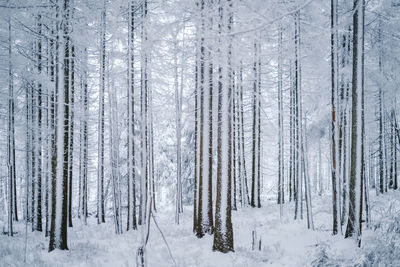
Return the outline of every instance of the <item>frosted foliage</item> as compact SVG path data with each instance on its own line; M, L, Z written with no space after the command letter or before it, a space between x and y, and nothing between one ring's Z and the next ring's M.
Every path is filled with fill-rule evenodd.
M0 3L0 266L330 266L400 266L400 102L400 0L339 0L323 1L301 0L90 0L8 0Z

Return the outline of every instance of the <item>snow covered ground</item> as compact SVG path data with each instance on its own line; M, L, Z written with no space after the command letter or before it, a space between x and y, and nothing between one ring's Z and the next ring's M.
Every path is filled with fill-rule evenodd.
M198 240L192 232L192 207L185 207L180 226L174 224L174 210L158 211L156 215L158 223L165 235L178 266L352 266L356 265L375 266L400 266L400 191L390 193L376 198L374 191L370 191L372 219L371 229L363 228L362 246L358 249L353 240L348 240L339 235L331 236L331 196L313 198L315 231L308 230L306 219L293 221L294 208L292 204L285 204L282 222L279 216L279 206L275 204L275 200L263 203L264 207L260 209L246 208L233 212L234 240L235 253L222 254L212 251L212 235ZM27 264L24 263L25 225L20 222L16 227L18 234L13 237L0 235L0 266L136 266L136 252L140 239L139 231L130 231L118 236L114 234L114 227L112 219L108 217L107 224L98 225L93 217L85 227L79 220L74 220L74 228L69 228L68 237L69 251L56 251L48 253L48 239L38 232L31 232L28 225L27 252ZM150 238L147 248L149 266L174 266L160 233L152 221ZM257 238L261 240L261 251L252 249L252 230L257 232Z

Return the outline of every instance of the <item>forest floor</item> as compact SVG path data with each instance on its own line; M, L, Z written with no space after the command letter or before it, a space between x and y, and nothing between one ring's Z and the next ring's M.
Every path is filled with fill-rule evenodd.
M332 221L330 196L313 198L313 207L315 231L308 230L306 217L302 220L293 221L294 209L293 203L284 204L284 216L280 220L279 207L275 201L265 202L261 209L243 208L233 212L234 241L235 253L222 254L212 251L212 235L201 239L196 238L192 231L192 209L185 206L180 225L174 224L174 210L165 209L156 213L157 221L171 249L172 254L178 266L346 266L364 265L369 266L400 266L400 191L392 192L376 197L375 192L371 190L370 195L372 222L369 230L364 225L361 249L357 247L354 240L344 239L342 235L333 236L331 232ZM79 220L74 220L74 227L68 229L68 251L56 251L48 253L48 240L42 233L30 231L28 226L26 261L24 264L25 243L26 239L24 223L17 223L16 228L17 234L13 237L0 235L0 266L136 266L136 253L140 240L140 232L130 231L116 236L112 218L107 218L107 224L98 225L93 217L85 227ZM147 246L148 266L175 266L160 233L152 221L149 241ZM252 250L252 233L255 229L257 236L257 240L261 239L261 250Z

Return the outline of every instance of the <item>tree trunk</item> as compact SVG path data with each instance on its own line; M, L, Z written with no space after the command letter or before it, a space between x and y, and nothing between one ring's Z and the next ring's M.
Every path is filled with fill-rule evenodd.
M61 28L58 28L57 39L61 38L61 47L58 47L59 41L56 42L57 61L56 70L56 81L57 85L56 90L59 93L57 99L57 153L56 158L57 162L56 167L56 177L53 177L52 186L52 216L49 248L49 252L57 248L63 250L68 250L67 242L68 216L68 161L69 125L68 121L69 117L69 42L69 31L70 5L69 0L64 0L61 14L57 13L57 18L62 17Z
M180 201L181 193L180 195L181 172L181 140L180 109L179 96L178 73L178 56L177 39L175 39L174 46L174 78L175 100L175 121L176 125L175 126L176 148L176 184L175 207L175 224L179 224L180 205ZM177 36L174 37L177 38Z
M338 20L337 7L338 5L337 0L331 0L331 106L332 110L331 129L331 140L332 164L331 168L332 190L333 218L333 234L336 235L340 229L339 225L340 219L339 220L340 211L339 204L340 200L338 196L338 187L339 183L338 183L340 172L338 172L338 163L339 156L338 145L338 123L336 120L336 112L338 88Z
M283 135L283 116L282 93L282 35L283 33L282 22L279 22L278 45L278 127L279 131L278 142L278 204L280 204L280 214L281 218L283 214L284 192L284 158Z
M251 203L250 203L252 207L261 207L260 198L260 134L260 128L261 130L260 121L260 95L259 56L259 44L257 40L254 40L254 53L253 72L254 76L253 89L253 117L252 140L252 176L251 199Z
M9 66L8 71L9 84L8 97L8 138L7 142L8 146L8 163L7 161L8 169L8 228L8 236L13 236L13 219L17 220L16 198L15 195L14 185L16 181L15 176L15 152L14 129L14 104L13 81L12 58L12 47L11 26L10 15L8 18L8 28L9 32L8 37L8 62Z
M98 156L97 195L97 223L99 224L105 222L105 216L104 183L104 133L105 129L104 120L104 105L105 79L106 51L105 53L106 45L105 41L106 35L106 1L104 0L103 9L101 15L101 31L100 54L100 84L99 101L98 142Z
M233 242L233 234L231 216L231 180L232 170L231 166L232 150L232 141L231 128L232 110L230 97L232 97L232 78L231 57L232 41L231 37L223 37L220 35L231 32L233 18L231 1L228 0L221 3L219 9L220 20L219 25L220 30L219 34L221 51L220 55L220 59L218 87L218 143L217 147L218 153L217 176L216 206L215 219L215 228L214 235L213 250L225 253L234 251Z
M384 192L384 187L385 189L384 180L385 173L384 166L384 145L385 147L384 140L384 114L383 116L384 110L383 112L384 100L383 91L381 86L378 87L379 92L378 92L379 114L379 168L379 191L382 195ZM378 64L380 72L382 73L382 55L383 49L380 22L379 24L378 35L379 48L380 48L378 60Z
M355 0L354 3L353 28L353 50L352 105L352 130L351 153L351 166L350 173L349 196L349 213L347 227L345 237L355 237L359 246L361 243L361 235L362 203L363 177L363 135L364 119L363 115L364 79L364 58L363 54L364 50L364 0Z
M240 144L242 167L243 171L242 173L243 177L242 184L242 189L244 205L245 206L249 205L250 203L249 193L247 179L246 160L245 156L244 127L244 113L243 92L243 64L241 61L240 68L240 72L239 76L240 86L239 85L240 95L239 99L240 105L240 121L239 125L240 131Z
M134 1L131 1L129 5L128 34L128 88L127 93L128 99L127 107L128 105L128 126L127 124L128 130L127 164L128 182L128 203L127 226L127 230L133 229L134 231L137 227L136 222L136 195L135 191L136 184L135 161L135 146L134 142L135 132L134 121L135 123L134 112L134 96L135 92L134 67L134 42L135 12L135 6Z
M69 169L68 178L68 221L69 227L73 227L72 220L72 191L73 169L73 159L74 137L74 106L75 98L74 100L75 88L75 66L74 68L75 60L75 48L71 41L70 56L70 63L69 67L70 81L70 100L69 98L70 105L69 110L70 108L69 127L69 138L68 161L68 171Z

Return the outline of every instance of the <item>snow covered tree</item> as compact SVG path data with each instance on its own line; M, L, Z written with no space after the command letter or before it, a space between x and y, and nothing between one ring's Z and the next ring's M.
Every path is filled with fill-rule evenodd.
M14 113L14 87L13 80L12 57L12 29L11 25L10 16L8 18L8 120L7 139L8 151L7 155L8 177L8 235L13 237L13 220L18 220L17 212L16 193L16 186L15 143Z
M261 60L260 55L261 49L259 41L256 38L254 41L254 48L253 71L254 76L253 87L253 108L252 106L253 114L252 137L252 172L251 195L251 199L250 206L261 208L260 194L261 190L260 178L261 152L260 150L261 146L260 141L261 137L261 120L260 116L261 106L261 85L260 72Z
M338 63L338 13L337 15L338 1L336 0L331 0L331 106L332 110L331 133L331 141L332 161L331 173L332 179L332 192L333 214L333 235L337 234L339 230L340 214L340 201L338 192L339 178L340 173L336 170L339 170L338 165L339 164L338 159L339 157L338 152L339 148L338 137L338 127L336 106L337 106L338 87L339 77L338 70L339 72Z
M278 34L278 87L278 126L279 130L278 143L278 202L283 208L284 198L284 151L283 122L283 107L282 82L283 84L282 77L282 70L283 50L282 52L283 46L283 28L281 20L279 23ZM281 211L281 217L282 215L282 209Z
M135 132L134 121L135 123L134 104L135 87L134 64L135 63L134 56L134 44L135 10L135 1L130 1L128 7L128 12L129 16L128 21L128 75L127 104L128 108L127 113L128 120L127 129L128 127L127 141L128 145L127 150L127 163L128 185L128 203L127 226L127 230L133 229L133 230L137 228L136 221L136 175L135 168L136 164L135 159L135 147L134 140Z
M213 14L215 6L212 2L207 2L200 0L200 27L199 32L200 44L200 54L198 72L199 72L198 89L199 98L198 102L199 114L199 119L198 131L199 141L198 154L199 160L198 165L199 171L197 185L197 192L196 207L197 213L196 217L197 223L197 229L196 233L197 237L201 238L207 233L211 234L213 231L213 203L212 199L213 181L212 183L213 175L213 130L212 126L213 122L213 73L213 68L211 58L212 52L206 52L212 49L212 44L205 37L208 33L212 33L213 27L212 20L205 14Z
M218 9L219 13L219 32L220 48L219 55L220 59L218 72L219 76L218 83L218 142L217 147L218 152L217 175L216 204L213 250L219 251L225 253L230 251L234 251L233 240L233 235L231 215L231 210L232 200L231 196L232 190L232 182L231 178L232 172L231 160L232 146L231 124L232 116L232 104L231 100L232 94L232 70L231 61L232 41L229 35L232 30L233 15L232 10L232 2L229 0L224 1L220 1Z
M101 25L100 54L100 77L99 100L99 108L98 131L98 166L97 173L98 171L97 192L97 223L99 224L105 222L105 208L104 185L104 141L105 121L104 115L105 101L104 99L105 85L106 55L106 0L104 0L103 7L101 13Z
M81 110L83 113L80 122L80 144L79 179L79 204L78 215L83 217L84 223L87 224L88 210L88 148L88 108L88 84L87 77L88 73L87 66L88 62L87 48L85 47L82 53L82 70L81 77L80 94Z
M70 26L70 14L72 7L69 0L65 0L57 5L57 16L58 21L56 31L57 35L56 52L57 56L56 65L56 70L57 110L57 129L56 138L57 142L56 169L56 177L52 177L52 207L49 252L55 249L68 250L67 241L68 217L68 174L69 170L68 165L69 133L69 97L70 91L69 74L70 44L69 40Z
M353 61L352 84L352 122L351 157L349 192L349 211L348 220L345 237L354 237L359 245L361 242L362 216L364 168L364 109L364 23L364 14L365 4L364 0L354 0L353 30Z

